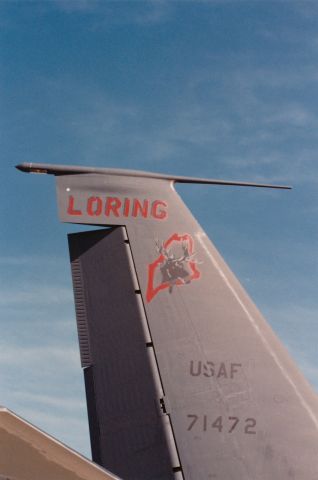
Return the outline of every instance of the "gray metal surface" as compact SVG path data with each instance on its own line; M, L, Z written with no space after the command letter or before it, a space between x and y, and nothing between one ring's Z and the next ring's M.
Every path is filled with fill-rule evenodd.
M133 267L129 260L129 247L125 241L124 228L100 230L69 235L69 242L82 363L84 370L93 460L126 480L166 480L174 478L173 467L165 432L163 413L160 407L160 398L162 394L155 381L151 366L150 347L146 332L147 326L142 324L138 288L135 283Z
M172 182L168 180L126 176L123 171L121 175L91 174L57 176L57 188L60 219L65 222L99 225L125 225L126 227L165 394L164 401L166 410L170 416L185 480L219 479L278 480L297 479L318 480L318 405L316 396L264 319L175 191Z

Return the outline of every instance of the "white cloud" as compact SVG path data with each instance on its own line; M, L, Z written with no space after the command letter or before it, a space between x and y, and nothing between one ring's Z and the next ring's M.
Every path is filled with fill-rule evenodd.
M63 12L68 13L92 13L99 9L101 2L97 0L51 0L51 3L55 5L56 8Z
M28 266L32 267L36 266L41 267L46 266L46 268L51 267L56 267L57 265L61 265L65 263L64 259L59 258L61 257L34 255L17 255L13 256L0 256L0 266L6 267L9 266Z
M151 0L144 3L144 9L131 17L138 24L143 26L152 25L158 24L168 20L172 14L173 8L172 2L170 2L167 0Z
M86 403L84 398L72 397L71 396L65 397L53 395L46 395L41 393L33 392L22 391L13 392L13 397L18 401L22 401L27 404L39 405L43 407L54 408L66 410L71 411L73 416L77 414L76 410L80 409L81 410L86 408Z
M302 105L292 104L286 104L282 106L275 110L272 115L270 114L266 117L265 122L272 125L282 124L283 126L288 128L289 126L304 127L317 126L318 121L317 117L310 110Z
M72 346L61 346L44 344L43 346L35 345L27 345L9 344L2 341L0 344L0 363L4 366L15 367L19 366L28 368L32 365L45 365L53 370L57 372L65 373L66 368L67 369L79 368L80 363L78 347ZM54 340L58 343L58 338ZM51 341L51 339L47 339L47 341Z
M14 290L12 288L8 289L2 289L0 293L0 307L13 307L30 306L35 307L42 306L59 305L69 303L73 301L73 295L71 289L56 286L56 285L48 286L50 285L44 286L40 284L26 285L22 285L16 284Z
M62 13L69 14L85 15L92 20L91 26L95 29L101 29L106 28L112 25L135 24L144 27L155 25L161 23L170 19L171 15L174 10L173 4L166 0L128 0L124 1L120 0L107 1L97 0L54 0L50 3Z
M301 15L304 19L308 19L312 20L313 18L318 17L318 5L316 1L314 0L303 0L301 1L294 1L290 2L290 5L294 10L297 15Z

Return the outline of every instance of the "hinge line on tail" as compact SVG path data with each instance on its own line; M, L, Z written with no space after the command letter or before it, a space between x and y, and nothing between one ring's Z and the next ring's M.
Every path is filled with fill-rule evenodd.
M164 415L166 415L169 421L169 426L166 425L165 431L173 465L173 473L179 473L179 476L180 480L184 480L182 469L182 467L176 441L170 416L166 409L164 398L165 393L159 367L156 353L151 333L142 295L131 247L127 230L125 227L126 241L129 248L130 256L135 275L135 280L138 285L138 293L136 292L137 297L141 299L142 308L147 327L147 335L150 339L150 342L146 342L147 351L152 353L155 362L151 362L152 366L152 372L155 378L155 383L160 383L160 389L162 392L163 397L159 399L159 405ZM181 474L183 478L180 478Z

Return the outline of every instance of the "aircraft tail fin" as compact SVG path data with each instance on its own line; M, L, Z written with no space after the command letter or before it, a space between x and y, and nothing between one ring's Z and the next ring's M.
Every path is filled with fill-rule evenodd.
M318 476L317 452L318 436L317 397L296 367L287 352L176 192L171 179L140 176L122 172L56 174L60 219L65 222L116 227L106 232L78 234L70 239L72 263L77 259L83 268L82 288L89 306L87 338L92 343L92 335L96 335L95 345L100 354L106 347L112 359L103 363L108 374L101 373L99 378L105 389L103 394L97 393L94 369L87 373L88 397L94 397L91 405L105 405L111 413L107 428L125 425L125 402L114 402L114 410L107 406L107 374L118 384L118 394L129 399L137 395L129 381L129 374L139 386L138 370L148 385L137 387L149 392L142 396L149 412L153 394L156 413L169 421L171 435L153 418L144 442L136 441L136 457L158 451L169 472L187 480L205 480L209 478L232 480L239 478L251 480L303 478L313 479ZM171 477L159 470L151 476L149 471L139 478L163 480ZM121 437L114 434L114 456L123 452ZM101 441L98 448L105 449L105 459L110 449ZM94 355L90 349L88 357L94 366ZM126 478L134 479L134 470L129 471ZM127 434L127 442L132 444L133 436ZM127 432L134 430L127 420ZM82 250L75 255L77 242ZM116 365L117 352L121 363ZM133 365L143 365L134 370ZM167 439L172 437L171 446Z

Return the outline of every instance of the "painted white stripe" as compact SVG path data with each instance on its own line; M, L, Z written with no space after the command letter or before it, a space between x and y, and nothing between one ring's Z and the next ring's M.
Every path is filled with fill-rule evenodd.
M208 236L203 232L197 232L196 236L199 242L217 271L246 315L257 335L258 335L266 349L287 381L293 389L301 404L308 414L318 431L318 420L315 414L304 398L294 382L280 361L278 357L268 341L263 334L255 319L248 310L220 266L205 243L203 238Z

